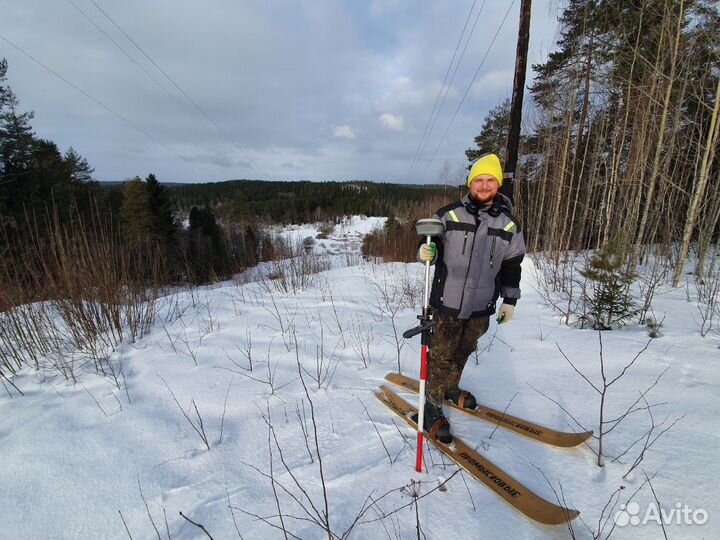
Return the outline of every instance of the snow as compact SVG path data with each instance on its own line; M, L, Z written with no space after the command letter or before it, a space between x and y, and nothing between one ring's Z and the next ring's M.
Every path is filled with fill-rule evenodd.
M395 335L416 324L421 298L423 267L418 264L380 264L342 256L356 253L363 235L383 221L356 217L337 225L324 246L338 258L298 294L280 293L268 282L239 279L166 297L152 331L135 343L126 343L111 355L121 385L78 366L79 383L72 384L53 372L22 371L13 381L26 395L0 395L0 539L74 538L128 538L123 519L133 538L158 538L192 539L206 536L178 512L203 525L214 538L242 538L283 538L270 474L269 436L273 451L272 472L285 526L298 538L315 539L329 536L300 508L323 517L325 506L310 413L315 415L331 528L339 537L350 527L365 504L393 491L362 516L349 538L417 538L412 489L428 494L457 469L433 448L426 453L427 473L414 472L414 434L372 396L387 372L398 370L417 376L420 337L396 343ZM657 440L631 475L623 479L638 453L638 445L620 460L598 468L594 454L586 447L563 449L543 445L451 410L447 412L455 433L542 496L554 501L554 488L594 530L609 497L621 487L616 513L650 474L661 508L668 512L679 505L707 512L707 524L666 524L668 538L716 538L720 534L717 480L720 466L715 456L720 436L720 340L715 332L702 338L685 290L666 287L656 297L654 311L664 322L661 334L607 393L607 417L618 416L668 368L647 397L660 432L677 418L677 423ZM601 384L598 333L565 326L537 292L532 260L525 259L521 299L514 320L499 327L494 322L465 369L462 383L487 405L561 430L580 429L557 402L585 427L597 431L599 396L562 356L560 349L592 383ZM421 527L427 538L569 538L567 528L533 523L471 477L456 475L442 487L417 501ZM607 378L618 375L649 340L645 326L632 325L601 335ZM631 415L606 438L606 454L618 455L649 430L650 416L644 409ZM658 523L616 526L611 538L659 538L663 534ZM655 498L646 484L634 497L642 517ZM282 232L293 240L317 235L316 226L305 226ZM196 404L210 447L209 451L183 412L197 425ZM577 538L593 538L580 521L573 522ZM381 514L410 505L381 520ZM412 404L417 397L401 392Z
M333 231L326 239L320 236L321 223L301 225L293 225L277 229L271 232L281 237L293 246L308 238L316 239L313 250L316 254L359 253L363 237L370 232L377 228L382 228L387 218L383 217L349 216L333 226Z

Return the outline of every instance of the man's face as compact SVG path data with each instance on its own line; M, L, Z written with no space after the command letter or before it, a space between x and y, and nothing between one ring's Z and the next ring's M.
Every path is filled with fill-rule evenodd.
M493 200L499 189L499 183L493 176L486 174L475 176L470 185L470 192L473 198L480 203L487 204Z

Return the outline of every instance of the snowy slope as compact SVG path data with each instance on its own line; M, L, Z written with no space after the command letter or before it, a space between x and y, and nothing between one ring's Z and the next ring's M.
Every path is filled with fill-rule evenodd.
M331 530L341 537L371 500L378 501L355 523L349 538L417 538L412 492L427 493L452 476L457 468L431 449L426 474L414 473L414 435L372 396L389 370L417 375L420 339L398 343L395 336L416 323L423 274L421 265L363 263L317 274L312 286L297 294L280 294L268 283L235 281L181 293L167 300L150 335L113 353L112 362L122 372L120 389L110 380L86 373L75 386L55 374L26 371L14 380L25 397L0 396L0 539L129 538L124 522L133 538L204 538L204 532L181 517L179 512L204 526L216 538L284 538L280 522L298 539L328 538L315 521L324 520L325 504L312 421L315 416ZM685 291L666 288L657 298L654 312L666 314L662 337L653 341L628 372L608 393L608 416L620 414L669 367L647 397L657 424L681 419L649 448L644 460L627 479L621 478L636 458L637 446L619 461L599 469L589 448L561 449L544 446L449 410L454 432L538 493L552 500L560 485L568 505L578 508L589 527L596 530L604 504L621 485L619 504L626 501L643 483L646 470L663 509L669 511L679 506L707 512L707 524L666 524L669 538L717 538L720 533L717 480L720 466L715 458L720 430L720 358L717 334L700 338ZM593 383L600 384L598 333L564 327L535 290L533 264L524 262L523 295L513 321L498 328L494 321L464 373L463 384L488 405L565 431L577 427L556 401L588 429L597 429L599 398L563 357L558 346ZM417 502L421 529L428 538L570 538L566 527L532 523L475 480L459 475ZM647 329L631 326L602 335L607 374L612 379L647 344ZM606 438L606 454L619 455L649 429L648 411L638 410ZM327 245L336 250L355 249L371 222L359 220L338 227ZM616 526L612 538L662 538L658 524ZM642 518L654 497L646 485L634 498ZM202 419L209 450L185 414L199 429L197 412ZM581 522L575 521L576 538L593 538ZM309 228L293 232L299 239L316 234Z

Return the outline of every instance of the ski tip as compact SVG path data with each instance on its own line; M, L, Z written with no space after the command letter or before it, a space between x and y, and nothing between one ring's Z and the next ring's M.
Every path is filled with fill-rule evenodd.
M576 433L576 435L579 441L576 446L585 442L593 437L594 432L592 431L588 431L584 432L580 432Z
M578 510L573 509L560 506L556 506L556 508L553 512L543 515L537 515L533 516L526 513L526 516L533 520L546 525L560 525L568 523L579 517L580 513Z
M572 509L566 509L565 508L567 517L566 522L570 522L579 517L580 513L578 510Z

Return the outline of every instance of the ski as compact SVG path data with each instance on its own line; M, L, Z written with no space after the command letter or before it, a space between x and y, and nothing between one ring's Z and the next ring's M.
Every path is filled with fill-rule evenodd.
M454 408L486 421L540 442L560 447L573 447L581 444L592 436L593 432L563 432L554 430L524 419L479 404L475 409L461 408L446 399L445 403ZM418 384L417 380L398 373L390 373L384 377L387 381L414 393L418 393Z
M553 525L565 523L579 516L579 511L560 506L542 498L470 447L460 439L453 435L454 441L448 445L435 440L426 432L426 438L440 450L475 478L487 486L508 503L532 520L545 524ZM417 430L417 424L411 419L412 415L417 413L417 409L406 402L386 386L382 385L376 392L376 397L389 408L401 417L413 428Z

